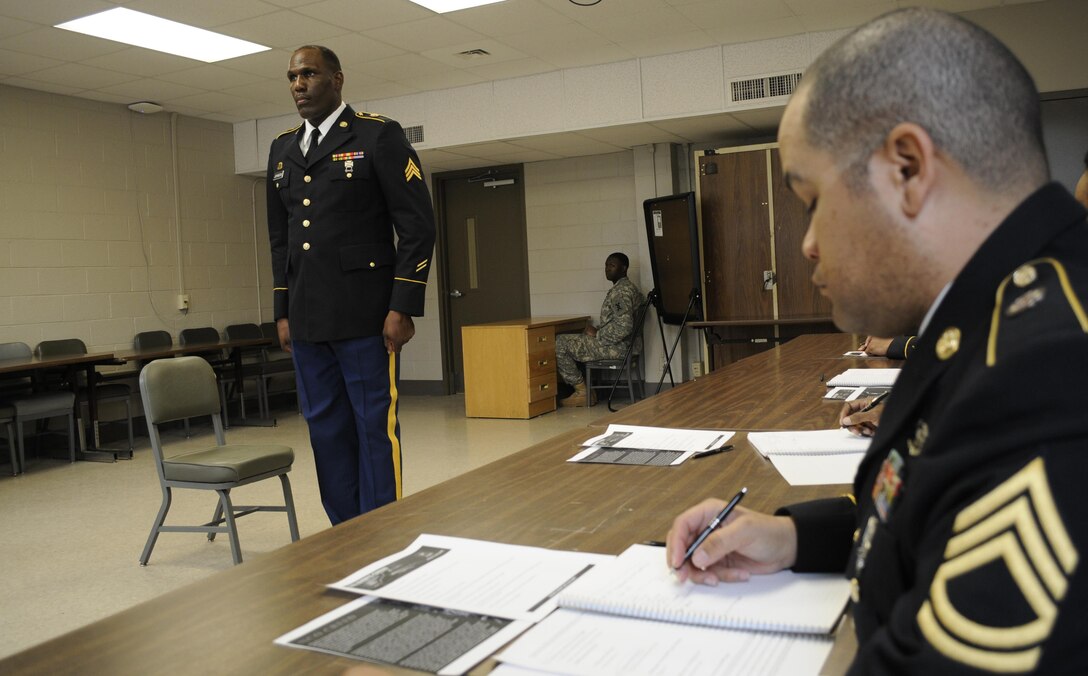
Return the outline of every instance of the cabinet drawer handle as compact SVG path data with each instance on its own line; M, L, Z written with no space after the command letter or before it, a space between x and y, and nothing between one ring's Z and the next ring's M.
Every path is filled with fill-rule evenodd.
M547 342L548 338L548 336L539 336L537 340L539 341L537 342Z
M549 360L545 360L539 360L538 362L538 366L546 366L549 362Z
M545 391L549 389L550 388L550 384L544 384L538 387L541 391Z

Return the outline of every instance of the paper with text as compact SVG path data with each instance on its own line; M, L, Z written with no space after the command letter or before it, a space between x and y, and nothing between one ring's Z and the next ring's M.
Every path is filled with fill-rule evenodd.
M842 427L826 430L801 431L749 432L747 436L749 442L762 456L783 455L806 455L865 454L871 442L871 437L858 437Z
M772 463L786 481L793 486L841 484L852 484L861 461L864 457L864 453L852 453L848 454L812 455L772 455L768 456Z
M828 380L826 384L830 387L840 387L877 386L892 387L901 369L897 368L850 368Z
M343 591L512 619L539 620L555 607L555 595L591 568L616 557L597 554L554 550L461 538L423 534L406 549L367 566L328 586Z

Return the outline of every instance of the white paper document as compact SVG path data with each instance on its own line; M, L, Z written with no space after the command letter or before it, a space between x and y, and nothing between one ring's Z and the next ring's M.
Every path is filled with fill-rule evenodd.
M839 484L849 484L853 483L859 465L864 457L864 453L849 453L845 454L811 455L768 455L771 462L786 481L793 486Z
M863 455L867 450L871 442L871 437L858 437L842 427L826 430L803 431L749 432L747 436L749 442L762 456L783 455L825 455L854 454Z
M569 460L574 462L581 461L588 452L598 451L602 448L640 450L652 452L669 451L680 455L670 456L668 464L679 464L698 453L714 450L725 446L735 433L731 431L665 428L628 425L610 424L605 433L583 441L583 446L592 447ZM630 462L621 464L656 464Z
M375 562L334 583L330 587L354 593L510 619L537 621L555 608L555 596L564 588L596 565L612 560L613 556L578 552L562 551L460 538L425 534L420 536L405 550Z
M753 632L684 625L560 609L528 631L497 657L503 663L536 671L589 676L623 675L686 676L741 674L752 676L788 674L792 676L816 675L829 655L833 642L830 638Z
M851 368L829 379L826 384L830 387L841 387L877 386L888 387L893 386L901 368Z

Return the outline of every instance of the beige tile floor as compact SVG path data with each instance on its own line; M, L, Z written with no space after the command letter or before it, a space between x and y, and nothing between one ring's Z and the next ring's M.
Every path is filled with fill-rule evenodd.
M162 533L147 567L140 567L137 561L162 498L146 438L138 438L134 460L114 463L77 462L30 457L25 475L7 476L8 464L0 465L0 572L0 658L231 567L230 546L223 537L210 544L198 533ZM401 397L401 414L405 494L414 493L607 414L602 404L589 409L567 408L529 420L465 419L463 395L440 397ZM227 432L231 443L272 441L293 446L297 455L291 477L301 537L330 527L318 497L311 450L304 421L292 410L280 410L276 428L236 427ZM284 514L258 512L238 521L243 558L250 561L290 541ZM178 490L167 523L193 523L209 519L215 503L210 493ZM282 501L278 480L237 489L233 494L236 504ZM189 441L177 430L163 440L168 452L209 446L212 438L209 424L195 427Z

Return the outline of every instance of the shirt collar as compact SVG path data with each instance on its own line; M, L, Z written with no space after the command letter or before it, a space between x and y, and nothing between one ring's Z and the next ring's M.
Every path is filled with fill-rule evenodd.
M318 127L320 134L320 138L324 139L333 125L347 106L346 102L342 101L339 107L324 119ZM307 119L305 122L305 135L308 137L314 127Z
M931 321L939 306L949 291L952 285L952 282L950 282L944 286L925 315L919 328L918 335L922 335Z

